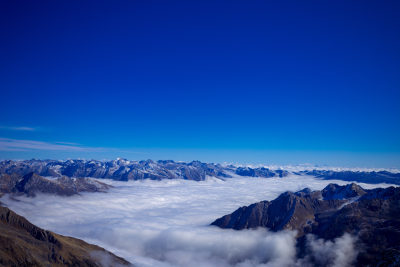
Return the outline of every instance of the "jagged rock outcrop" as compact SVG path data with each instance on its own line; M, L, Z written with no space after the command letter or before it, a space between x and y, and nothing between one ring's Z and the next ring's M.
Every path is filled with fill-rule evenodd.
M367 190L355 184L349 184L345 186L330 184L321 191L313 191L306 189L295 193L289 192L284 193L272 201L264 201L240 208L231 214L221 217L211 224L222 228L243 229L265 227L273 231L278 231L286 229L297 231L300 246L305 246L305 234L313 234L326 240L332 240L347 233L357 237L357 247L361 249L357 259L357 266L388 266L400 258L400 188L392 187ZM300 251L304 251L305 247L300 247Z
M323 211L336 209L348 201L338 195L332 198L332 192L329 190L330 186L328 186L325 191L312 191L307 188L295 193L291 192L285 192L273 201L264 201L253 204L247 207L242 207L230 214L216 220L211 224L224 228L232 228L238 230L248 228L266 227L274 231L286 229L299 231L299 235L302 235L307 228L315 219L315 215ZM341 187L336 185L331 186L335 187L338 193L343 191L345 187ZM329 199L323 199L324 193Z
M344 186L340 186L336 184L330 184L324 188L321 192L321 194L324 200L336 200L341 199L339 200L354 198L362 196L367 193L366 192L363 188L358 185L354 183Z
M109 252L98 246L89 244L79 239L59 235L49 231L44 230L34 225L24 218L5 207L0 206L0 266L92 266L130 266L129 262Z

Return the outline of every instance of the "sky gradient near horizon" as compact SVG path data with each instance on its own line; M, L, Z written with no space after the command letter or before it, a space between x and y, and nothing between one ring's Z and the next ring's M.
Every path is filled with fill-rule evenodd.
M0 109L0 159L56 158L85 158L108 159L120 156L130 159L162 159L268 163L275 164L298 164L302 163L370 167L400 167L400 1L235 1L0 1L0 83L2 99Z

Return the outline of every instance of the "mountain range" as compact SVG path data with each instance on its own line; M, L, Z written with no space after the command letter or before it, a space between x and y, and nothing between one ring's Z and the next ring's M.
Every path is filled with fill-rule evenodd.
M89 160L28 160L18 161L8 160L0 161L0 174L17 175L23 176L32 172L39 175L49 177L61 177L63 176L81 178L90 177L103 179L104 178L122 181L148 179L158 180L167 179L182 179L199 181L205 180L207 176L224 179L234 176L259 177L267 178L276 177L285 177L291 174L300 175L311 175L320 179L353 181L354 182L400 184L400 172L378 171L339 171L314 169L299 171L291 171L283 169L273 169L265 167L256 167L225 165L210 163L204 163L199 161L185 162L177 162L170 160L164 160L154 161L150 160L136 161L131 161L124 159L118 159L109 161Z

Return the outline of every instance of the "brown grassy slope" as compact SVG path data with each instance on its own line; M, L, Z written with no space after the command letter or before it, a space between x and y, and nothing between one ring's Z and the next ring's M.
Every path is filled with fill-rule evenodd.
M127 261L109 252L98 246L89 244L79 239L59 235L49 231L44 230L32 224L27 220L5 207L0 206L0 266L122 266L130 265Z

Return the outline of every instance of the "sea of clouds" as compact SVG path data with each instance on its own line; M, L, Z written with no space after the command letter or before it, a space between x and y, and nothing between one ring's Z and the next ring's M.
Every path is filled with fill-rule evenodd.
M347 184L343 181L328 181L306 176L292 175L284 178L262 178L236 177L223 180L212 178L200 182L183 180L139 181L120 182L109 180L100 180L114 186L108 193L86 193L70 197L64 197L42 194L34 198L20 197L15 199L5 196L0 200L6 205L38 226L65 235L76 237L101 246L124 258L138 266L277 266L306 266L316 262L326 266L350 266L358 253L354 244L356 237L345 235L333 241L323 241L309 235L307 243L307 256L301 259L296 258L296 247L295 231L285 231L274 233L264 229L236 231L209 226L215 219L232 212L241 206L264 200L272 200L285 190L297 191L306 187L316 190L320 190L330 183ZM365 188L384 187L389 186L384 184L377 185L359 184Z

